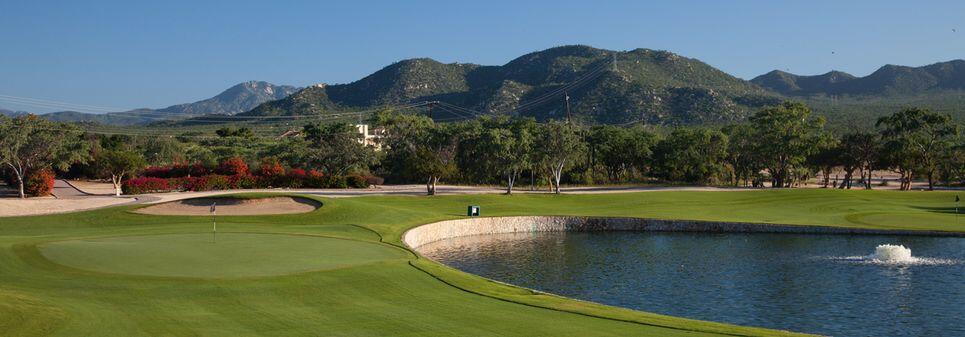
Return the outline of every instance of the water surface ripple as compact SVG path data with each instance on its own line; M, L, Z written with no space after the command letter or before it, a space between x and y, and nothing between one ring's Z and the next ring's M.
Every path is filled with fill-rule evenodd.
M965 238L831 235L610 232L549 232L474 236L439 241L418 248L428 257L462 270L504 282L570 297L618 306L683 317L836 336L965 336ZM915 258L901 264L875 260L872 255L880 244L902 245L910 249Z

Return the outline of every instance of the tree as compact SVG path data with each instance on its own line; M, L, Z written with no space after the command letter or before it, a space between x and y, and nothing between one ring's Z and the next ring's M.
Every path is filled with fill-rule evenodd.
M641 172L645 172L652 153L652 148L656 141L656 136L641 127L627 128L609 125L601 125L591 128L588 138L588 142L590 161L590 167L595 167L598 161L603 166L610 181L619 181L625 178L635 168Z
M385 156L382 162L381 173L391 180L406 182L423 181L423 176L410 169L410 158L416 155L416 151L422 140L428 137L429 129L434 127L433 121L425 116L393 113L389 112L379 112L372 122L385 129L385 135L382 141Z
M65 170L74 162L85 162L88 154L87 148L88 143L82 140L81 136L82 132L71 125L51 122L34 115L26 115L11 119L0 116L0 165L7 166L16 178L19 186L19 194L21 198L25 198L24 187L24 180L32 171L52 167Z
M224 127L216 130L216 134L220 137L224 138L225 137L235 137L250 138L254 136L253 131L249 128L245 127L241 127L236 129L231 127Z
M376 157L373 147L364 145L362 141L363 137L353 126L345 123L326 124L328 125L310 124L303 127L304 137L308 145L305 155L307 164L322 168L325 172L334 175L342 175L355 171L366 171L375 163Z
M555 121L550 121L542 125L539 130L536 140L536 147L538 151L539 162L548 169L552 177L553 190L556 194L560 194L560 186L562 175L565 169L574 164L575 158L579 157L584 150L585 146L579 133L579 128L573 124Z
M503 118L484 121L483 125L484 129L478 138L480 161L488 164L486 166L499 173L506 178L507 186L506 194L511 194L516 181L521 172L532 166L533 148L535 137L535 119L522 119L508 120Z
M860 171L861 179L864 185L865 189L872 189L872 173L882 161L879 156L882 150L880 139L877 134L865 132L858 132L843 136L842 146L847 147L846 153L848 153L849 160L855 163Z
M668 137L657 143L654 153L655 173L658 177L671 181L678 181L703 184L712 184L723 179L726 170L723 164L727 153L727 137L721 131L699 128L683 128L674 130Z
M451 126L443 124L437 124L427 130L425 137L416 148L414 154L407 159L409 169L415 174L420 175L426 179L427 195L435 195L437 182L452 175L457 171L455 162L458 140L458 134L454 132Z
M802 166L809 155L815 152L824 122L822 118L811 118L811 109L801 103L785 102L781 105L768 107L763 109L751 117L750 121L755 129L756 140L763 165L769 172L772 178L772 187L790 187L793 170Z
M910 189L910 183L915 171L925 174L928 180L929 190L933 190L935 177L941 157L950 147L958 134L958 126L954 123L949 115L934 113L927 109L919 108L908 108L892 115L880 118L876 124L881 130L881 134L891 155L891 162L902 176L902 190Z
M146 165L146 161L143 155L135 151L127 150L112 149L100 152L95 159L95 164L98 168L99 173L106 177L110 177L112 183L115 190L115 195L120 196L122 192L121 185L125 177L132 176L138 171L143 169Z
M751 124L744 123L727 126L721 130L728 138L728 144L726 162L731 166L733 173L733 185L737 187L742 181L745 186L760 172L762 164L758 152L758 144L755 133Z
M946 185L957 183L961 185L965 185L965 140L960 137L958 143L948 151L946 153L941 159L940 169L939 170L941 179L945 182Z
M816 151L809 156L807 160L808 165L821 172L823 179L822 188L828 188L831 182L830 176L834 168L841 165L841 147L840 140L834 137L824 137L820 140Z

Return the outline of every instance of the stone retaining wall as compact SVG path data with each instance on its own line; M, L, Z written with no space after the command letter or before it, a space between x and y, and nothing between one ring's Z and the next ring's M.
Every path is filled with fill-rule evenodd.
M433 242L456 237L478 235L525 232L592 231L640 231L685 232L741 233L773 233L894 235L949 236L965 237L965 233L933 231L887 230L820 226L786 225L751 223L685 220L666 220L635 218L580 217L565 216L519 216L515 217L482 217L443 221L424 225L411 229L403 234L403 242L410 247L415 248Z

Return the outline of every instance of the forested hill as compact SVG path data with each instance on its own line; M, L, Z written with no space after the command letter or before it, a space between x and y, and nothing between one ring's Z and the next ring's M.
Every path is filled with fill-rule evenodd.
M263 116L323 114L424 101L435 101L433 116L438 120L468 119L479 115L502 114L516 116L530 116L542 120L565 117L566 111L565 98L569 96L571 117L593 123L618 124L636 122L671 125L716 124L742 119L759 106L780 102L779 97L753 84L725 73L700 61L664 51L641 49L621 52L582 46L562 46L524 55L501 66L488 66L460 63L445 64L428 58L413 59L397 62L355 82L344 84L312 86L284 99L263 104L242 115Z

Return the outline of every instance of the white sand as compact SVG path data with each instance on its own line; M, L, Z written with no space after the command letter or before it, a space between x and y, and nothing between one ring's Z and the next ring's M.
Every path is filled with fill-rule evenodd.
M157 215L191 215L195 216L206 215L211 215L210 208L212 204L216 204L216 215L259 215L290 214L311 212L321 206L317 201L305 198L279 197L269 197L271 198L247 199L221 198L203 198L175 201L158 204L136 210L137 213Z

